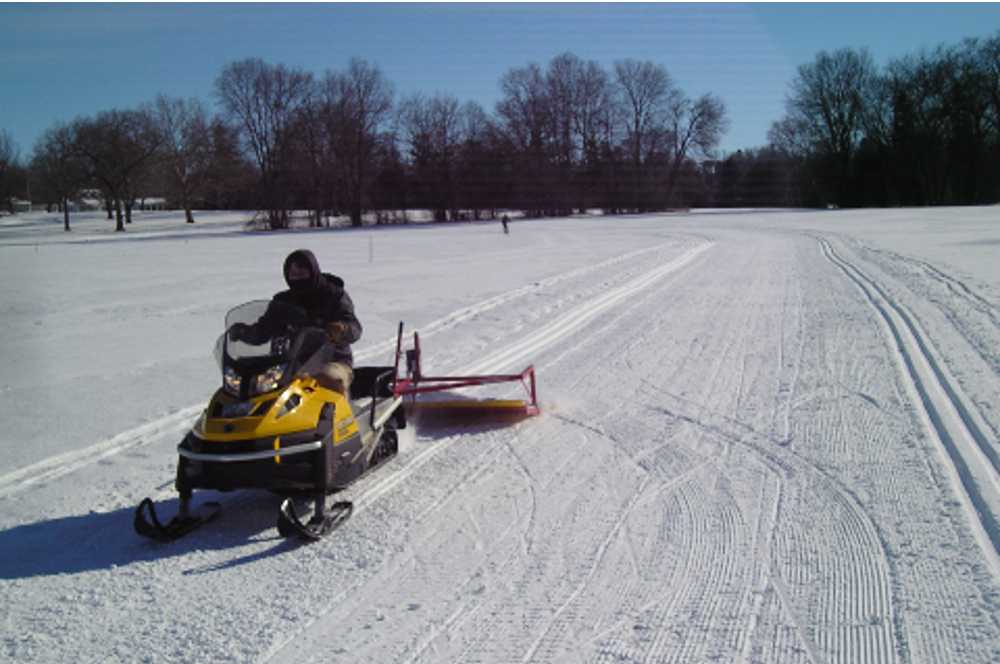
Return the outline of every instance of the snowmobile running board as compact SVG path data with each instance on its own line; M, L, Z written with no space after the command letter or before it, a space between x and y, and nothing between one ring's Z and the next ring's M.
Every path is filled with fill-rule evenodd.
M415 403L417 395L506 382L520 382L527 392L529 400L505 399L465 399L441 401L436 400L422 401L415 404L419 407L470 413L505 414L532 416L539 414L535 369L531 365L518 374L501 374L470 376L424 376L421 369L421 348L418 332L413 333L413 348L405 351L406 377L399 377L399 366L403 353L402 345L403 323L399 322L395 362L396 376L393 391L398 396L411 396Z

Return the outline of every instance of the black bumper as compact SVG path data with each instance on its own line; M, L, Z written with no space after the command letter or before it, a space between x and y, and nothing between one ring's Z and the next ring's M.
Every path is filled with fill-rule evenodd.
M188 434L178 449L177 487L179 491L198 489L210 489L224 491L249 488L284 490L329 491L332 474L336 469L332 467L333 456L329 436L310 431L301 434L282 436L282 450L277 462L273 438L221 443L203 441L192 434Z

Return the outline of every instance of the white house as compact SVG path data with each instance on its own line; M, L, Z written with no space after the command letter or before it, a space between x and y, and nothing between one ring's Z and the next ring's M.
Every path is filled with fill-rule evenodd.
M160 197L144 197L139 199L137 206L139 210L166 210L166 198Z

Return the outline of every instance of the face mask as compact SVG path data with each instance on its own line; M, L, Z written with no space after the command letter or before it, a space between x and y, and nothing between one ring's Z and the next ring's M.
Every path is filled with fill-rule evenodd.
M312 280L308 278L304 279L289 280L289 284L290 288L294 291L304 291L309 290Z

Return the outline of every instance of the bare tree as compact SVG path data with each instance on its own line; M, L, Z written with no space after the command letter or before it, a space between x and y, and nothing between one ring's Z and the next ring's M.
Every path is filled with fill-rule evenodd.
M13 194L11 181L13 172L16 167L19 155L19 151L13 139L7 130L0 129L0 200L13 214L14 210L12 199Z
M986 194L992 169L984 167L989 159L988 146L997 131L996 117L993 113L995 96L999 93L994 86L990 49L984 49L977 39L967 39L947 52L952 65L949 70L948 96L951 120L948 141L952 165L949 176L952 199L980 203L987 202L989 198Z
M64 231L70 231L70 200L86 182L86 169L76 149L76 136L72 125L56 125L45 132L36 145L31 165L32 171L39 182L43 183L43 187L57 199L64 216Z
M249 160L241 148L238 129L217 117L212 120L209 129L211 140L211 157L207 171L204 176L205 184L204 193L206 205L214 209L249 208L256 204L252 194L256 180L255 167Z
M160 95L156 100L151 111L163 140L164 163L168 185L184 210L187 223L195 223L192 208L193 202L206 183L206 175L212 159L212 139L208 114L201 102L194 98L186 100L170 98Z
M310 218L310 227L321 227L324 209L330 207L331 202L328 190L333 187L333 148L328 121L330 112L325 100L319 83L315 83L313 92L307 102L301 106L293 119L290 129L293 157L289 166L299 186L297 188L311 211Z
M979 56L984 78L985 93L989 100L989 111L988 115L991 127L990 154L994 164L1000 157L1000 31L993 36L981 42L979 49ZM994 176L998 178L992 183L994 200L1000 195L1000 177Z
M794 127L806 133L805 140L817 145L834 162L838 184L838 200L843 204L847 198L848 175L851 160L861 140L865 114L864 103L864 91L868 89L876 75L873 61L867 50L840 49L831 54L821 50L813 62L799 67L797 76L791 85L791 92L786 101L786 114L791 120L785 127Z
M149 115L139 111L122 111L114 110L100 113L93 119L79 119L73 123L72 130L75 135L75 151L85 164L89 177L97 182L114 206L116 215L116 231L124 231L122 207L125 211L124 222L131 223L131 208L141 181L162 144L163 139Z
M271 228L285 228L288 223L288 197L282 189L283 165L288 163L283 151L289 144L288 130L297 113L308 100L312 92L312 75L304 71L287 68L283 65L270 65L259 59L247 59L227 65L216 81L215 90L225 112L241 130L242 137L253 156L259 170L262 209L266 209Z
M456 168L459 149L463 141L461 108L457 99L449 96L439 95L429 98L416 95L402 102L399 113L403 137L408 146L417 180L422 186L427 201L435 211L435 220L446 221L450 210L452 219L456 217Z
M457 196L461 207L471 209L474 219L479 220L484 210L488 210L490 218L496 218L496 209L511 186L505 170L505 160L497 148L497 130L486 112L477 102L465 102L460 111L462 142L459 151L457 171L459 175L457 185Z
M550 150L554 163L554 179L551 197L556 212L560 214L571 213L575 198L572 185L575 168L579 162L582 148L576 128L579 115L578 106L582 100L578 91L584 74L584 64L578 57L570 53L565 53L551 59L545 77L546 86L548 131Z
M619 89L620 99L626 109L626 119L632 160L635 165L640 165L644 157L655 149L655 143L649 139L662 131L666 106L678 96L679 92L674 86L665 68L649 61L641 62L628 59L615 63L616 80Z
M543 150L546 137L546 127L548 120L548 100L544 77L539 66L533 62L526 67L513 69L504 74L500 83L503 96L496 109L504 130L520 149L531 152L539 152Z
M686 160L692 157L710 158L728 125L723 101L709 93L693 101L682 95L676 95L669 106L669 126L668 137L671 159L667 188L667 201L671 204L679 175Z
M887 76L875 75L866 80L864 85L860 90L861 98L861 123L864 136L882 147L888 148L892 142L893 136L894 111L892 82Z
M1000 32L998 34L982 42L980 46L980 55L982 66L986 81L986 88L990 103L990 116L995 132L1000 132Z
M137 197L148 195L149 185L155 178L154 167L159 158L164 139L157 126L152 115L145 109L126 111L125 121L121 127L123 135L118 147L119 171L121 178L126 225L132 223L132 213Z
M574 119L574 130L578 136L584 162L590 164L596 163L600 151L599 147L610 126L614 124L611 120L613 109L613 93L607 73L595 61L588 61L578 70L575 88Z
M361 226L366 199L372 180L370 168L385 141L384 133L393 109L393 89L378 68L364 60L353 58L345 72L328 74L324 82L324 93L327 99L331 134L333 138L341 188L349 210L352 226Z
M786 116L779 120L774 122L768 130L768 142L770 147L790 156L803 157L809 154L813 147L813 143L809 139L809 130L805 123L799 118Z
M889 68L893 88L894 108L894 134L901 147L899 156L904 171L912 174L915 186L910 187L918 197L918 204L939 204L945 202L949 167L946 145L951 130L952 114L949 95L949 85L954 75L953 70L954 62L939 48L935 53L923 52L891 62Z
M669 105L678 103L681 93L673 84L665 68L650 61L641 62L631 59L615 62L615 71L619 102L623 109L626 127L632 175L632 209L641 209L650 198L651 192L646 190L646 184L652 184L643 172L643 164L655 154L662 153L667 135L666 116Z
M548 158L549 120L549 101L545 79L539 66L532 63L525 67L513 69L504 74L501 80L502 99L497 103L496 109L501 130L512 146L519 163L514 165L517 172L513 202L533 215L540 215L544 210L549 197L551 175Z

